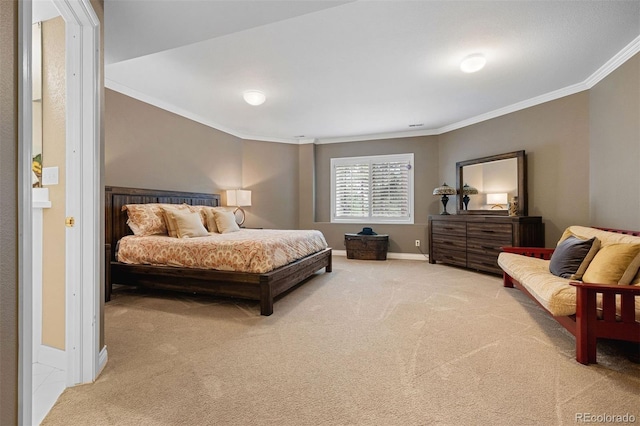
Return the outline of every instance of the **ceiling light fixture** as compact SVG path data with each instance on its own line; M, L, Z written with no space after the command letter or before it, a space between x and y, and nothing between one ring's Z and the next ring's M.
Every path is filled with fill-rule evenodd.
M263 104L265 102L266 98L265 94L263 92L255 90L248 90L243 93L243 97L246 102L251 105L256 106Z
M476 72L480 70L485 66L486 62L486 58L481 54L472 54L463 59L460 65L460 70L466 73L471 73Z

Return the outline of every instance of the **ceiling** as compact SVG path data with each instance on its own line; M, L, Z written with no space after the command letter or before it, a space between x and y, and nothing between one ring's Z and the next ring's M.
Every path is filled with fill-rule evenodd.
M337 1L319 0L275 1L105 0L105 83L106 87L243 138L283 142L328 142L437 134L586 89L640 49L640 1ZM458 70L461 59L472 53L483 53L488 64L478 73L466 74ZM243 91L254 88L265 93L268 100L261 106L250 106L242 100Z

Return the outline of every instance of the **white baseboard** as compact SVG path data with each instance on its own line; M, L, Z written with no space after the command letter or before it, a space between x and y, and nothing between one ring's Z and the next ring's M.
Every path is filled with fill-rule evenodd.
M65 351L45 345L40 345L39 348L33 348L38 351L37 358L39 363L46 365L65 371L67 370L67 356Z
M96 376L96 380L99 375L100 375L107 363L108 359L107 346L106 348L106 344L102 349L99 354L98 364L98 368Z
M408 253L400 253L388 252L387 255L387 259L408 260L428 261L428 255ZM346 250L332 250L333 255L346 257Z

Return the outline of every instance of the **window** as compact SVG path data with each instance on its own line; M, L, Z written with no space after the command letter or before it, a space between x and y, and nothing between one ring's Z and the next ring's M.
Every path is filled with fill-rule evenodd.
M414 154L405 154L331 159L331 222L356 223L400 223L413 224L413 164Z

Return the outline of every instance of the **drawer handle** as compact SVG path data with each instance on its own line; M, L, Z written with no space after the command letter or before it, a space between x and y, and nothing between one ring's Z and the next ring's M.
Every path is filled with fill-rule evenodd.
M496 231L492 230L488 230L482 229L481 232L488 233L493 233Z
M481 248L488 250L494 250L497 249L493 246L481 246Z

